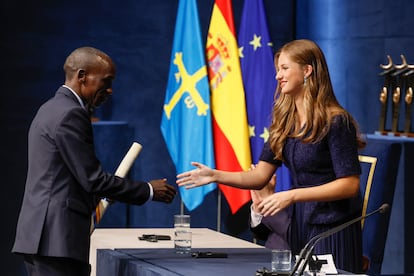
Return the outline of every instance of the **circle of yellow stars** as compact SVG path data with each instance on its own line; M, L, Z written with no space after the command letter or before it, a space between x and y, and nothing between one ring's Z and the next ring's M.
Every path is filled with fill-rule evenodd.
M253 34L253 38L249 43L253 48L254 52L255 51L259 48L262 47L261 41L262 37L257 35L258 34ZM239 47L239 57L242 58L245 56L243 54L244 46L240 46L242 47ZM267 45L267 46L272 47L272 42L268 42Z
M258 136L261 137L263 139L264 143L268 141L269 135L269 133L268 128L264 127L263 130L263 132ZM256 137L255 127L256 129L256 127L252 125L249 125L249 137Z
M262 37L257 35L258 34L253 34L253 37L251 41L249 41L249 45L253 46L252 47L255 52L258 48L262 47L262 45L261 41ZM263 139L264 143L268 141L269 135L269 133L268 128L264 127L262 133L258 136ZM252 137L256 137L256 132L255 128L257 128L253 125L249 125L249 136ZM244 46L240 46L242 47L239 47L239 56L240 58L244 58L243 52L244 48ZM268 45L266 46L272 47L272 43L270 42L266 44Z

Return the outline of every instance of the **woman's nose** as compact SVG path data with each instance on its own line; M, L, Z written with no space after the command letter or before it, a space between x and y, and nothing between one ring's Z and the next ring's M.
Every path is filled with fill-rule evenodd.
M275 79L277 80L281 79L281 77L279 73L276 73Z

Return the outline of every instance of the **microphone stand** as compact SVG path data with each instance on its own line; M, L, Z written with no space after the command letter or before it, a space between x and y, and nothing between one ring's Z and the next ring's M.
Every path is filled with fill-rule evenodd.
M296 262L294 267L288 276L293 276L297 270L298 271L298 275L302 275L311 255L314 248L317 243L321 240L349 226L378 212L383 213L387 211L389 207L389 205L385 203L379 208L375 210L364 216L361 216L350 221L335 227L325 232L319 234L310 239L309 241L301 251L297 261Z

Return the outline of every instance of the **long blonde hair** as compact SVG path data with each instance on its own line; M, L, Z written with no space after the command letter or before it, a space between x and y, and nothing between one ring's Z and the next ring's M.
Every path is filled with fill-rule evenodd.
M363 142L360 138L357 124L352 117L338 102L334 94L326 61L323 53L317 44L309 40L301 39L303 40L295 40L284 45L275 55L275 65L278 69L278 60L281 53L287 54L292 61L304 66L311 65L313 69L311 74L306 81L304 97L304 104L306 116L306 121L303 128L297 126L298 121L294 98L290 95L281 93L281 89L278 83L275 95L275 102L272 114L272 123L270 127L270 146L275 155L276 159L283 160L282 153L285 142L288 137L299 138L305 143L315 143L321 141L326 135L330 128L332 117L341 114L345 116L349 122L353 124L357 130L357 140L359 145L362 146Z

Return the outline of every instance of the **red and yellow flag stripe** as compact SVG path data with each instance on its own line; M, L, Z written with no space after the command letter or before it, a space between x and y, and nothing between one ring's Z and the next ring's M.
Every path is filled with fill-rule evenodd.
M248 125L244 90L240 66L237 42L235 34L231 0L216 0L213 9L207 41L206 51L208 62L208 70L210 86L212 95L211 101L213 120L213 129L216 165L217 169L229 171L240 171L249 169L251 162ZM250 201L250 191L219 185L230 206L232 213L236 213L243 205Z

